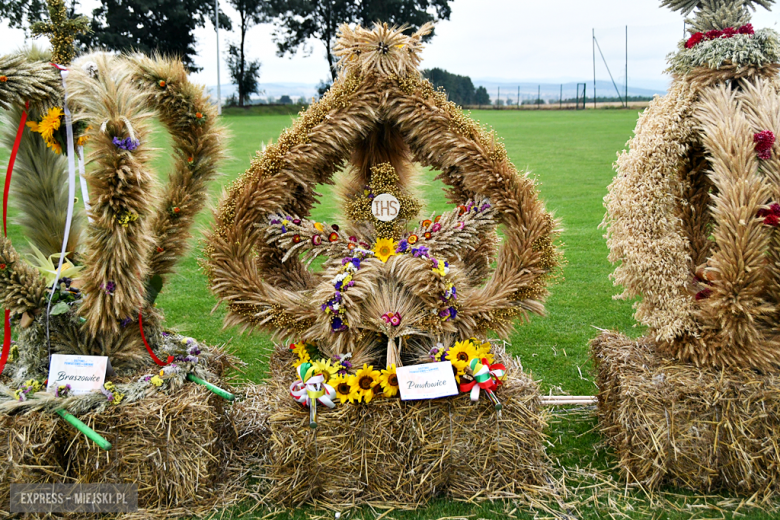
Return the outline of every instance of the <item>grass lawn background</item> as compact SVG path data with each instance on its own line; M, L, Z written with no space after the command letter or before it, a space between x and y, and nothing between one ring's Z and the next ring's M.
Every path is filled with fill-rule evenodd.
M642 331L633 325L631 302L611 299L618 291L608 278L612 268L607 260L607 250L600 225L604 212L602 201L613 176L612 163L632 133L638 115L636 111L612 110L515 112L486 110L472 112L472 117L494 128L504 141L511 160L519 169L529 171L538 180L541 197L562 222L562 239L566 262L562 280L552 287L545 317L534 316L529 323L519 326L511 338L511 352L520 357L526 370L531 372L547 392L583 395L596 393L588 352L588 341L599 333L594 327L619 330L634 336ZM271 342L266 334L239 335L236 330L222 328L223 307L211 312L216 303L197 264L200 253L201 230L211 224L211 211L199 215L190 254L180 262L177 274L170 278L157 302L164 311L168 326L212 344L225 343L248 364L244 377L255 382L264 380ZM230 131L229 158L222 167L223 176L211 186L214 205L224 186L243 172L262 144L274 139L293 121L290 115L254 115L243 112L224 116L223 121ZM595 426L594 418L563 418L554 419L550 431L549 455L564 467L582 467L592 464L604 470L614 461L598 444L601 438L591 431ZM477 506L440 500L415 513L394 512L384 518L440 518L444 517L503 518L514 508L498 504ZM654 511L650 502L639 502L646 505L631 512L631 506L594 505L582 511L586 518L601 518L622 509L632 518L689 518L694 511L683 506ZM429 212L449 209L432 172L426 172L428 182L423 189ZM319 190L325 202L314 209L313 217L331 222L342 222L327 185ZM169 138L159 128L153 139L160 149L155 164L163 182L169 161ZM24 241L19 229L11 224L9 234L20 250ZM520 508L512 514L521 518L534 518L534 514ZM746 518L773 518L766 513L752 512ZM290 514L300 519L313 511L305 509ZM0 149L0 164L7 160L8 150ZM360 516L373 519L374 514L366 509ZM675 499L682 505L688 498ZM702 511L705 517L713 512Z

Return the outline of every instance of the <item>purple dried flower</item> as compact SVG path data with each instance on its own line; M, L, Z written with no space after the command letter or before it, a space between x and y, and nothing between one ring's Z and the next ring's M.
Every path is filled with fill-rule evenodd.
M124 139L120 139L115 136L112 141L115 146L120 149L128 151L133 151L139 146L140 142L139 140L133 139L130 136Z
M408 247L408 242L406 239L402 239L399 243L399 244L396 250L397 253L403 253L407 251Z
M429 252L429 248L425 246L420 246L412 249L412 253L414 257L427 257Z

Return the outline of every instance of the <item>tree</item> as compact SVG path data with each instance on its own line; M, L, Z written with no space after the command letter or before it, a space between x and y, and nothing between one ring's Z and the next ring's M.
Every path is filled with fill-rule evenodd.
M92 34L81 38L82 45L120 51L139 51L150 53L155 51L180 57L187 68L192 72L200 70L193 61L196 54L194 29L205 25L207 20L214 18L214 0L102 0L102 6L93 11ZM224 13L220 13L219 23L221 28L232 30L230 19Z
M259 93L259 80L261 64L259 60L255 60L247 62L241 55L240 48L233 44L229 44L227 55L227 63L231 78L236 85L238 90L237 97L237 105L243 107L245 102L249 100L251 94Z
M0 4L0 19L8 20L9 28L19 28L27 30L34 22L40 21L44 21L48 12L47 8L47 4L45 0L3 0Z
M445 70L438 68L424 70L423 75L437 88L444 88L450 100L461 106L470 105L475 103L475 89L472 81L470 77L453 74Z
M478 105L491 105L490 97L487 90L484 86L481 86L476 89L474 99L474 103Z
M451 11L449 4L450 0L268 0L268 12L277 25L274 35L278 56L293 55L300 49L309 54L312 50L305 45L308 39L313 38L323 42L332 80L336 79L335 57L332 52L338 28L342 23L360 23L369 28L374 21L381 21L393 25L408 25L411 33L427 22L449 18ZM426 39L430 39L431 33Z
M288 95L283 95L279 98L278 103L281 104L285 104L283 105L291 104L293 103L291 97Z
M240 21L240 43L238 47L230 43L228 54L228 66L232 77L238 88L238 106L244 106L244 101L248 99L250 94L259 92L258 82L260 66L260 62L256 60L247 63L245 51L245 43L247 31L254 25L269 21L266 4L263 0L229 0L230 4L235 8L238 13Z

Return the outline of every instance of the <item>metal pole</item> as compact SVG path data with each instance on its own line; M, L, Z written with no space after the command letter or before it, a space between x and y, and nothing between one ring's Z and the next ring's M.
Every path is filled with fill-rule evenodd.
M220 71L219 37L218 25L219 5L219 0L215 0L215 25L216 39L217 61L217 111L218 115L222 115L221 98Z
M626 34L625 45L626 49L625 68L625 105L628 109L628 27L626 24Z
M592 31L592 40L593 62L593 75L594 93L594 97L593 102L594 110L596 107L596 70L595 47L595 27Z

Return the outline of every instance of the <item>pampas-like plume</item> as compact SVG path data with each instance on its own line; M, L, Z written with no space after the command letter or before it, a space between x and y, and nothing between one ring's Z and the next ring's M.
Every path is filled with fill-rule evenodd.
M53 254L61 252L68 205L67 172L67 158L47 148L44 140L37 134L25 127L14 166L9 202L19 213L18 222L23 229L25 237L47 257ZM3 113L0 137L0 141L8 150L13 147L21 115L21 108L13 107ZM74 255L77 251L84 221L84 216L77 204L73 219L66 250ZM30 110L29 120L38 120L40 116L37 110Z
M34 107L43 110L52 105L61 105L61 98L62 82L59 72L47 62L30 60L26 53L18 53L0 56L0 78L6 78L0 82L0 109L6 110L13 106L22 107L28 102Z
M78 67L73 68L68 78L69 98L75 117L87 121L93 129L88 133L92 147L89 157L92 167L87 174L91 197L91 215L93 219L88 232L83 291L85 295L80 311L87 320L85 325L92 334L119 332L119 320L137 316L145 301L145 289L142 282L148 274L148 255L154 244L150 231L150 222L154 204L154 180L146 166L149 161L149 141L148 120L151 114L147 107L146 96L134 86L133 75L120 59L106 54L95 54L83 58L95 62L98 72L96 76ZM113 141L128 139L138 144L133 150L122 149Z

